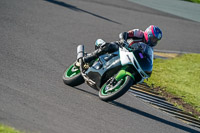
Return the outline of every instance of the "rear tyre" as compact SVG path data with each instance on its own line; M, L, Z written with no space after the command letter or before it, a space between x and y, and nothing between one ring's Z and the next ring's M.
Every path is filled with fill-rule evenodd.
M64 72L63 77L63 81L66 85L73 86L77 86L83 83L84 83L84 79L81 74L80 69L74 65L75 63L70 66L68 67L67 68Z
M127 76L124 77L116 83L114 85L110 85L110 81L112 80L109 80L103 85L99 91L99 98L104 101L112 101L120 97L127 92L132 85L133 85L134 81L132 78L133 77ZM112 90L108 91L109 87L110 89L112 86Z

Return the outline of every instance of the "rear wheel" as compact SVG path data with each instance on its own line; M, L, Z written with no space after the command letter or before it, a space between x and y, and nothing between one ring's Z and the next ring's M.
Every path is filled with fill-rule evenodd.
M99 96L101 100L106 101L112 101L120 97L127 92L134 82L135 81L131 78L133 77L128 76L124 76L124 77L120 79L121 80L115 82L114 84L110 82L113 80L108 80L101 88L99 92Z
M79 67L75 66L75 63L73 64L66 69L63 75L63 81L66 85L73 86L77 86L83 83L84 83L84 79L81 74Z

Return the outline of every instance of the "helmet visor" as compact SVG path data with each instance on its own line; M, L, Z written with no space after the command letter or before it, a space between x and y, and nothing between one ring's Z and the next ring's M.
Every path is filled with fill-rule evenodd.
M153 46L157 45L157 42L160 40L154 36L150 38L150 45Z

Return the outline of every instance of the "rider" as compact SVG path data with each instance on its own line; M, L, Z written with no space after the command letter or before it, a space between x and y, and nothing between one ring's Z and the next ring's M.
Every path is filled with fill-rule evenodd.
M145 31L143 31L139 29L134 29L127 32L124 32L119 34L120 42L122 44L127 44L123 42L128 42L128 47L130 47L137 43L142 42L152 47L156 46L159 40L161 40L162 36L162 32L159 27L158 27L154 25L150 25ZM87 63L88 63L95 59L99 56L106 53L111 53L117 51L119 47L116 43L120 43L118 42L107 43L100 39L98 39L95 44L97 49L93 52L89 54L85 57L83 59L84 62ZM98 46L98 44L101 44L101 46Z

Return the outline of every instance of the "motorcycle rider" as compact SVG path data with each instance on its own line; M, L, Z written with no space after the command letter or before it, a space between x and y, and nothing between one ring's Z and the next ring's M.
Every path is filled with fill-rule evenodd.
M111 53L116 51L119 49L119 45L120 45L124 46L124 44L128 44L128 46L125 46L131 48L135 44L142 42L152 47L156 46L159 40L161 40L162 36L162 32L159 27L158 27L154 25L150 25L145 31L143 31L139 29L134 29L127 32L120 33L119 36L120 42L115 42L107 43L102 40L103 39L98 39L95 44L95 51L89 54L85 57L83 59L84 62L87 63L91 62L91 61L96 59L97 57L106 53ZM128 42L129 43L124 43L124 42Z

